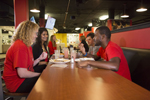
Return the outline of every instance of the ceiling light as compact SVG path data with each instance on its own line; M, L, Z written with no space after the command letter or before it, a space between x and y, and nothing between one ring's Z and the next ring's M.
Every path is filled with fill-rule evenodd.
M76 28L74 29L76 30L80 30L80 28L78 27Z
M143 2L142 1L144 0L141 0L141 8L137 9L136 12L143 12L147 11L147 9L143 7Z
M145 8L140 8L135 11L139 12L143 12L148 10Z
M39 11L41 10L36 9L36 0L34 0L34 7L33 5L34 8L30 10L30 12L37 13L41 12Z
M128 15L121 15L121 18L128 18L130 16Z
M108 17L108 15L104 15L98 18L101 20L106 20Z
M124 4L124 11L122 16L121 14L121 18L128 18L130 16L126 14L125 15L126 4Z
M31 9L30 12L37 13L41 12L40 11L40 10L33 8L35 9Z
M92 25L92 23L89 23L88 26L91 27Z

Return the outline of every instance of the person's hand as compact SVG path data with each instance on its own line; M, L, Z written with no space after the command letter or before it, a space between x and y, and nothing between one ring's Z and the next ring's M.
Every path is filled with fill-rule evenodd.
M47 55L47 53L45 52L43 52L38 59L41 60L46 59Z
M88 67L88 61L81 61L83 62L78 62L78 67L80 68L84 68Z

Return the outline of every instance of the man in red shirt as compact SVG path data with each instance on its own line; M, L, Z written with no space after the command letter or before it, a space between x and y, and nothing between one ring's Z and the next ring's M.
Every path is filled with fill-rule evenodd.
M116 44L110 41L111 33L108 27L104 26L100 26L102 27L97 28L95 32L95 36L94 38L96 47L97 46L101 46L98 52L97 53L97 57L94 58L96 59L100 58L103 60L101 61L89 61L81 62L79 63L79 67L82 68L88 65L90 65L97 68L100 68L112 70L119 74L120 75L130 80L131 80L131 78L129 68L125 57L121 48Z

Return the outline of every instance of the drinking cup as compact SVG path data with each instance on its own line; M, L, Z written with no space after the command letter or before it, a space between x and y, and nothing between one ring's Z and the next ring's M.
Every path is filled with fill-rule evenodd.
M71 59L73 57L75 61L76 57L76 52L77 51L73 50L71 52Z
M60 50L55 50L55 59L58 59L60 55Z
M64 48L64 58L68 58L68 48Z

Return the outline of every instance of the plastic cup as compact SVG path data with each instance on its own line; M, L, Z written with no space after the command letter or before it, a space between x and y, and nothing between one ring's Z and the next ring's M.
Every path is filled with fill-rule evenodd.
M68 58L68 48L64 48L64 58Z
M76 52L77 51L73 50L71 52L71 59L73 57L75 61L76 57Z
M60 55L60 50L55 50L55 59L58 59Z

